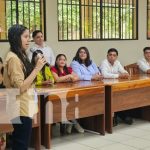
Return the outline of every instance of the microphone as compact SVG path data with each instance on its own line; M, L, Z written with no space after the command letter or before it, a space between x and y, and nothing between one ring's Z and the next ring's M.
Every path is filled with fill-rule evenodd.
M40 52L39 53L37 48L37 50L31 49L30 48L30 52L31 52L33 53L31 54L36 53L38 58L40 58L44 57ZM50 64L48 62L44 65L50 66ZM39 51L43 52L40 50L39 50Z
M31 48L30 47L30 52L34 53L33 52L35 51Z
M37 53L36 51L38 59L44 57L41 53ZM44 65L50 66L50 64L48 62Z

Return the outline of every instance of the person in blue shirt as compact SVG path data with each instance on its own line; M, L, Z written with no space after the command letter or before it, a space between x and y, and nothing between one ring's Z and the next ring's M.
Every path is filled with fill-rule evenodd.
M102 75L101 75L99 70L95 63L90 59L90 55L88 49L85 47L80 47L77 52L71 64L71 66L74 72L79 76L80 80L101 80L103 78Z

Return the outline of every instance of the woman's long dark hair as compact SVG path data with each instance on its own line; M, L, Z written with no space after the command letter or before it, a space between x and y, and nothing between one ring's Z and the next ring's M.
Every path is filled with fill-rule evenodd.
M3 74L4 68L2 66L1 73L2 74ZM1 57L0 56L0 61L3 65L3 61Z
M60 76L61 72L57 63L57 60L62 56L64 56L66 60L67 60L66 56L63 54L58 54L56 57L55 63L55 67L58 73L58 76ZM63 69L64 71L67 75L71 73L69 71L66 64Z
M35 59L39 53L42 54L44 53L40 50L37 50L33 52L31 62L33 66L34 68L36 64L35 62ZM46 81L45 70L45 66L48 64L44 65L42 69L41 68L42 75L44 79L44 81Z
M26 79L29 75L30 75L33 69L32 65L29 60L25 52L22 47L21 35L23 34L26 29L27 31L27 28L25 26L16 24L9 28L8 33L8 38L10 45L10 50L17 55L23 64L24 66L23 71Z
M74 58L72 59L76 61L77 61L81 64L83 64L83 61L80 59L79 54L82 49L84 49L87 55L87 57L84 63L86 67L90 66L92 62L90 59L90 55L88 49L85 47L80 47L77 52Z

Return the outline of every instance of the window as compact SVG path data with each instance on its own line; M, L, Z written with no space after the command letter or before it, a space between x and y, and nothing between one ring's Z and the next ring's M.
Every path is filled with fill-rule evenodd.
M31 36L34 30L38 29L42 30L43 33L45 33L45 25L44 21L45 15L44 11L45 9L44 3L45 5L45 0L0 0L0 11L1 9L0 18L0 40L7 40L8 29L14 24L22 24L27 27L29 28Z
M147 0L147 38L150 39L150 0Z
M111 40L116 39L120 40L129 39L136 39L138 38L137 27L138 19L137 21L138 15L137 10L138 0L58 0L58 38L60 41L63 40L69 41L70 40Z

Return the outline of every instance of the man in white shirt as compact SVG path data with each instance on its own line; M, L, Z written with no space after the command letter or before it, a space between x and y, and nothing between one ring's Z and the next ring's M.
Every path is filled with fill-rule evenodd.
M31 61L33 52L37 50L41 50L42 51L45 58L48 63L52 66L54 65L55 61L55 57L53 52L51 48L44 43L44 39L42 31L39 30L35 30L32 35L33 39L35 43L31 49L29 50L28 54L27 54L30 61Z
M129 76L128 72L126 71L117 59L118 57L118 51L114 48L112 48L108 50L107 55L107 59L106 59L101 63L100 68L102 74L104 78L128 78ZM133 123L133 119L130 117L131 115L130 111L126 110L128 111L124 111L115 113L113 121L114 126L118 124L118 122L122 121L127 124L131 125Z
M140 59L137 63L139 67L142 72L150 74L150 47L146 47L143 49L144 57L145 58Z
M102 62L100 66L100 69L102 74L104 78L128 78L129 76L128 72L126 71L117 59L118 57L118 51L114 48L112 48L108 50L107 55L107 59L106 59L103 61Z

